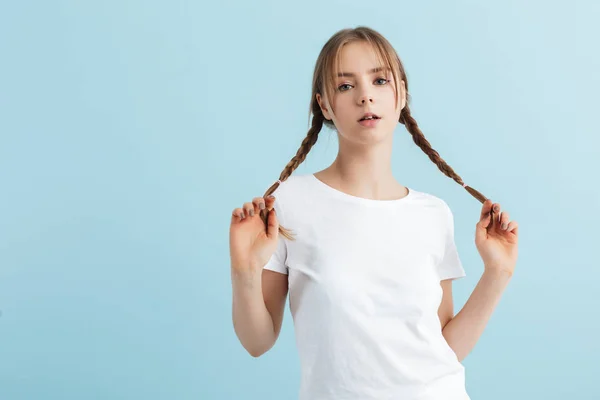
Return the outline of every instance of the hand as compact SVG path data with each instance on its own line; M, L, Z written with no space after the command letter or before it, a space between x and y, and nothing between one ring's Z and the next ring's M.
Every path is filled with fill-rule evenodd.
M230 248L231 266L235 271L253 273L261 270L275 252L277 245L279 225L274 208L275 197L269 195L266 199L261 197L254 198L252 202L245 203L243 207L234 209L231 217L230 234ZM262 217L266 214L267 227Z
M506 211L500 212L501 208L498 203L493 204L489 198L483 204L480 219L476 226L475 242L479 253L484 263L485 271L508 273L509 277L513 275L518 255L518 225L516 221L509 221L509 215Z

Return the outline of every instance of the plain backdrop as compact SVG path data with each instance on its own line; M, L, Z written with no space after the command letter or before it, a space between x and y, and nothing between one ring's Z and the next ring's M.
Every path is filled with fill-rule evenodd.
M288 302L281 336L273 349L260 358L252 358L240 345L232 327L228 237L231 210L264 193L296 152L309 127L308 114L313 66L324 42L339 29L366 24L386 36L404 61L408 76L412 112L430 143L466 182L503 207L520 226L519 257L514 276L475 349L465 360L468 390L473 399L599 399L599 266L598 105L600 57L597 50L599 3L594 1L378 1L216 1L21 1L0 3L0 398L4 400L39 399L296 399L301 375ZM437 169L400 124L394 135L393 171L400 184L443 198L455 214L455 240L468 276L454 284L455 312L460 310L480 278L483 266L473 240L481 204ZM331 164L337 152L336 132L325 130L297 173L315 172Z

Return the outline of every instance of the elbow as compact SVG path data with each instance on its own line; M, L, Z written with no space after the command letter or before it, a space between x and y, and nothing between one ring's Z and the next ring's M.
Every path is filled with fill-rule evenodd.
M468 351L463 350L465 349L460 349L460 344L455 343L444 330L442 330L442 334L448 345L452 351L455 355L458 361L462 363L462 362L466 357L468 355Z
M460 351L455 344L447 340L447 337L446 339L446 343L447 341L448 345L452 351L455 355L458 361L462 363L462 362L466 357L468 354L468 352Z
M468 353L463 352L452 349L456 356L457 359L461 364L466 357L467 357Z
M257 358L261 356L267 352L273 347L274 343L270 344L271 345L261 347L249 348L246 349L247 351L252 357Z
M257 358L264 354L266 352L264 351L257 350L247 349L248 352L252 357Z

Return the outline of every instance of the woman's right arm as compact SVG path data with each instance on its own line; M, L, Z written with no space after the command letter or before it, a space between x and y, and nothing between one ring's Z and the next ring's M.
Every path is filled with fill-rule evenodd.
M285 274L265 269L258 273L241 273L232 268L233 306L233 323L236 334L244 348L254 357L258 357L265 353L273 347L280 333L288 289L288 278Z
M245 203L243 208L237 208L233 211L230 230L230 245L232 292L233 297L232 314L234 329L238 338L245 349L254 357L262 355L274 345L280 332L288 289L287 275L269 270L263 269L275 251L277 246L279 225L274 207L275 197L257 197L250 203ZM261 210L267 214L267 227L259 215Z

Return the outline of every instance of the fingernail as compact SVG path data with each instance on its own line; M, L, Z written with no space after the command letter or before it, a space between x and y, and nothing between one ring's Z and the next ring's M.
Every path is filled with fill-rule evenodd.
M259 206L260 209L263 210L265 209L265 205L264 203L260 203Z
M249 212L250 216L254 216L254 210L251 209Z
M507 229L507 224L505 223L503 224L502 225L502 229L505 230Z

